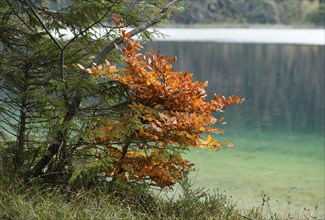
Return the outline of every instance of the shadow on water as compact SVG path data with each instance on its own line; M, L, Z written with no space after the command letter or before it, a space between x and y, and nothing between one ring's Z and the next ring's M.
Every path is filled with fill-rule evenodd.
M324 46L246 44L227 44L196 42L158 42L148 45L155 50L160 49L162 53L178 56L178 62L174 64L175 70L188 70L194 74L194 78L201 81L210 81L207 90L210 98L214 92L226 95L234 93L246 98L246 102L240 106L235 106L223 113L228 123L222 127L226 133L218 138L231 141L235 144L235 148L222 150L218 153L195 151L186 156L196 164L197 172L196 185L222 189L239 201L242 206L261 205L262 192L269 195L279 202L279 208L285 208L290 201L292 209L301 210L305 207L313 207L318 202L320 215L324 215L325 198L324 129L324 83L325 79L324 64Z

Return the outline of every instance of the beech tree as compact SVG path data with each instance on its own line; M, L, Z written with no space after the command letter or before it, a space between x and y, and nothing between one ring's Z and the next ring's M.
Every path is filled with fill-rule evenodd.
M219 112L233 104L239 104L244 101L235 95L227 97L215 95L211 101L206 101L207 97L204 89L208 84L192 80L192 75L187 72L173 72L171 63L176 61L176 57L169 57L158 52L141 52L142 47L140 42L135 42L130 35L121 27L121 36L123 40L123 48L120 49L126 66L119 70L115 65L111 65L109 61L101 65L90 68L79 67L89 73L93 78L121 84L124 88L126 93L124 99L118 101L115 105L120 105L118 110L108 111L98 123L88 129L90 143L80 150L86 154L78 158L88 160L77 164L85 164L89 170L97 170L93 173L101 173L105 177L117 178L127 182L137 181L147 181L154 185L162 188L174 185L177 181L185 178L188 171L192 168L193 164L182 158L182 153L188 151L190 147L206 149L217 151L224 146L233 146L228 142L223 143L214 138L215 134L223 133L223 130L211 125L223 122L224 117L214 118L212 112ZM80 169L75 174L75 178L84 170ZM115 17L115 23L121 24L120 20ZM203 134L207 134L207 138L202 139Z

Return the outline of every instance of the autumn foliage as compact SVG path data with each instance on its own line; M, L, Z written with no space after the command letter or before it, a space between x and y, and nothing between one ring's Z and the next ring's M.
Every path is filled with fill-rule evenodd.
M124 47L118 49L122 52L125 67L118 68L107 61L103 64L85 70L94 77L112 80L124 86L127 94L127 104L116 113L104 119L95 127L90 130L89 134L94 143L84 147L83 151L92 151L100 161L109 159L110 165L100 171L107 176L127 181L147 181L162 188L174 185L177 180L184 178L188 170L193 169L193 164L182 158L182 153L191 147L195 148L210 149L217 152L223 146L231 146L231 144L220 142L211 136L224 132L212 125L223 122L223 117L217 118L213 117L212 112L221 112L230 105L242 103L243 100L234 95L227 98L215 95L211 101L207 101L205 89L208 83L204 82L192 81L192 75L187 72L174 72L172 63L176 61L176 57L169 57L158 52L142 52L141 42L134 41L122 27L120 33L123 40ZM114 19L120 24L119 19ZM203 140L202 135L207 136Z

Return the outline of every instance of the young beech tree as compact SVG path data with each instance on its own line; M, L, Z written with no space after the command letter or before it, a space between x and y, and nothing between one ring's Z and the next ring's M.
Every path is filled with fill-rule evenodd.
M215 95L211 101L206 101L207 97L204 89L208 84L192 80L192 75L187 72L173 72L171 63L176 61L176 57L168 57L168 55L161 55L157 52L141 52L142 47L140 42L136 42L125 30L121 28L121 34L124 46L121 50L125 64L125 69L117 70L116 66L111 65L108 61L104 64L87 69L83 68L93 77L113 81L124 86L127 94L121 108L117 111L106 116L92 128L88 130L89 139L94 141L81 150L87 156L93 155L92 165L101 164L105 161L106 165L96 171L107 177L111 177L127 181L148 181L161 188L174 185L177 180L184 178L188 170L192 168L193 164L182 158L181 153L187 151L190 147L206 149L217 151L222 147L231 143L223 143L213 138L210 134L223 133L221 129L211 126L222 121L224 117L216 118L212 116L212 112L221 112L226 107L244 102L234 94L227 98ZM202 134L208 134L206 139L202 139ZM119 20L115 17L116 24L120 24Z

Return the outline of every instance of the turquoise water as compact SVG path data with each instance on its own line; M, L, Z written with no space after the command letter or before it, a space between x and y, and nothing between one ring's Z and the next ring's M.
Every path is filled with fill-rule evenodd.
M186 157L195 162L196 168L196 172L192 174L192 178L195 182L196 186L211 188L217 188L235 199L241 207L248 208L254 206L260 206L262 203L262 193L270 196L273 211L283 214L288 213L291 209L291 213L302 212L305 208L314 209L315 205L319 204L318 214L324 216L325 195L324 190L325 181L324 170L324 138L308 136L299 136L287 138L283 134L267 133L240 132L235 136L228 135L227 139L231 140L236 144L234 149L224 149L216 153L205 151L193 151Z
M210 81L207 91L210 96L215 92L226 95L234 93L246 98L244 105L231 107L224 114L227 124L222 127L226 134L216 137L235 143L235 148L221 150L217 153L205 151L194 151L186 156L196 164L196 171L192 175L195 185L218 189L233 197L241 207L247 208L262 205L262 194L270 195L271 210L285 215L304 212L304 208L310 209L314 212L317 205L318 216L324 217L325 196L324 129L324 59L324 46L289 45L235 44L230 44L195 42L158 42L150 45L150 47L178 57L178 61L173 67L177 70L188 70L200 81Z

